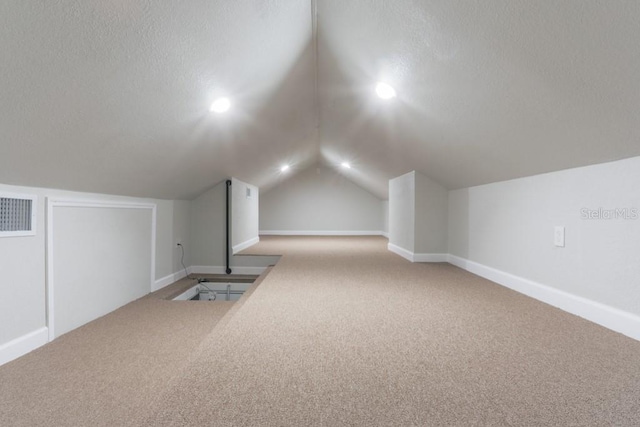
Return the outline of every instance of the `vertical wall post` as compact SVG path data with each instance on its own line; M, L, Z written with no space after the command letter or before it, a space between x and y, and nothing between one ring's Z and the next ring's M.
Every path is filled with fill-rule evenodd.
M230 204L230 194L232 182L231 180L227 180L226 183L226 270L226 274L231 274L232 272L230 265Z

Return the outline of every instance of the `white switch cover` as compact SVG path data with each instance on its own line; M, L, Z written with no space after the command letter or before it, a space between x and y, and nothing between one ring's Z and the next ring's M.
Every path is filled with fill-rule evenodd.
M565 247L565 227L563 226L556 226L554 230L554 243L556 247Z

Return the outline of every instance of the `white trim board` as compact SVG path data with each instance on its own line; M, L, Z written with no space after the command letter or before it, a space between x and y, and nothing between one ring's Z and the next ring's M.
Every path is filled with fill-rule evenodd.
M414 262L413 259L413 253L392 243L388 243L387 247L389 251L390 251L410 261L410 262Z
M193 266L189 268L189 274L226 274L226 267L222 266ZM232 271L232 275L235 274L260 275L269 267L253 267L235 266L231 266Z
M47 196L46 239L46 280L47 310L46 314L47 320L48 338L51 342L55 337L54 293L54 246L54 208L59 207L107 208L134 209L151 209L152 213L151 228L151 246L150 279L149 288L151 293L155 286L156 243L157 213L157 205L150 203L122 202L118 201L107 201L87 199L53 198Z
M239 244L232 247L232 250L233 254L234 254L243 250L258 243L260 239L259 240L259 236L258 236Z
M187 273L183 270L170 274L160 279L155 280L154 285L152 289L152 293L174 283L190 274L191 274L191 267L187 267Z
M448 254L432 253L414 253L409 251L394 244L388 243L388 250L412 262L447 262L448 258Z
M472 261L449 254L448 262L467 271L523 294L600 325L604 327L640 341L640 316L582 297L560 290Z
M414 253L413 262L434 263L438 263L447 262L448 254L442 253Z
M337 230L333 231L317 230L261 230L258 234L267 236L269 235L292 236L381 236L385 233L381 231L370 231L366 230L362 231L358 230Z
M18 358L46 344L49 336L47 327L42 327L38 329L4 344L0 345L0 366Z

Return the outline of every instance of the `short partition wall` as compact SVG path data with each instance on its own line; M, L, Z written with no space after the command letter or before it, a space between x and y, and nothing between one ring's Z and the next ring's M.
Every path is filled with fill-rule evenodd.
M47 199L47 243L46 247L47 269L47 321L49 341L149 293L154 286L155 268L156 204L150 204L62 199Z

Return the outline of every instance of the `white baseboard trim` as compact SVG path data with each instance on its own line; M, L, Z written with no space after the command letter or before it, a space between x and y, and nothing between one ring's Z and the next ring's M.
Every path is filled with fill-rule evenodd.
M388 243L388 250L399 255L404 258L412 262L448 262L448 254L430 253L414 253L409 251L394 244Z
M388 246L388 250L412 262L413 262L413 252L411 252L405 249L391 243L388 243L387 248Z
M413 257L413 262L424 262L429 263L448 262L448 254L438 253L415 253Z
M43 327L38 329L4 344L0 345L0 366L18 358L42 346L48 342L49 331L47 327Z
M232 249L233 254L234 254L243 250L259 242L259 236L255 237L237 245L233 246Z
M223 266L192 266L190 269L190 274L225 274L227 269ZM231 266L232 274L237 274L258 275L262 274L268 267L251 267L235 266Z
M184 270L183 270L170 274L160 279L156 280L152 289L151 292L154 292L176 282L177 281L183 278L187 275ZM188 274L191 274L190 267L188 267L187 270Z
M452 255L448 255L448 262L463 269L489 280L580 317L640 341L640 316L560 290L472 261Z
M383 232L385 231L381 232L381 235L387 238L388 240L389 236L388 232Z
M354 231L350 230L344 231L345 230L338 231L310 230L261 230L258 234L267 236L271 235L290 236L380 236L384 235L382 231Z

